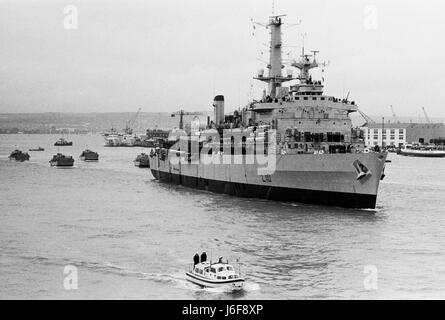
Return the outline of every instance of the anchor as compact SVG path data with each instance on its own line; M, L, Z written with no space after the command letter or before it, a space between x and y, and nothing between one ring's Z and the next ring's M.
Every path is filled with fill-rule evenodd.
M372 175L372 172L363 164L358 160L355 160L353 164L357 172L357 180L360 180L366 176L368 176Z

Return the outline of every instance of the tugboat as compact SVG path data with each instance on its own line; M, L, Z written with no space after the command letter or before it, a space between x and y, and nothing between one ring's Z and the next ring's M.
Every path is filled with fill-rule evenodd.
M199 254L195 254L193 267L186 274L186 279L189 281L202 287L218 288L219 287L226 287L233 290L239 290L243 288L245 280L235 271L234 267L226 262L223 262L222 257L220 257L218 262L214 263L207 261L207 256L204 251L199 258Z
M72 156L66 156L60 153L55 154L53 157L49 162L51 166L64 167L68 167L73 166L74 162L74 160Z
M99 160L99 156L97 152L94 152L88 149L85 149L80 156L80 159L84 161L97 161Z
M150 167L149 162L149 157L147 154L143 153L142 153L138 155L134 161L133 161L135 166L141 168L148 168Z
M72 141L68 141L63 138L60 138L59 140L55 142L54 146L72 146L73 144L73 142Z
M9 159L13 159L21 162L26 161L30 159L30 157L28 153L25 153L20 150L15 150L10 154Z
M32 148L28 150L30 151L44 151L44 148L40 146L37 148Z

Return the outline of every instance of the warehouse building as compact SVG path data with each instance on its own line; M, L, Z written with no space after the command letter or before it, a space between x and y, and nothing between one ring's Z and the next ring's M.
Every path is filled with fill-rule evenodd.
M392 146L399 147L406 143L414 143L418 142L426 144L445 139L445 124L441 123L384 123L386 124L373 123L363 128L366 147L371 147L376 145L381 146Z

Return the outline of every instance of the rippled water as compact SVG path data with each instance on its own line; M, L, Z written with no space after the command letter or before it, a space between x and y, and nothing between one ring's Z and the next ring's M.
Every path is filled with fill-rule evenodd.
M355 210L237 198L163 184L154 180L149 170L134 167L132 161L142 148L105 148L101 135L66 137L74 142L74 147L53 147L59 136L48 135L0 135L0 299L26 298L185 299L276 299L317 298L445 298L445 159L409 158L390 154L386 172L387 176L380 186L377 210ZM204 250L215 257L228 255L231 262L240 259L242 272L247 280L246 289L235 294L213 289L201 289L185 280L184 272L195 253ZM76 157L75 167L68 169L50 168L48 161L57 150ZM16 146L24 150L40 145L45 148L45 152L31 152L30 162L19 163L6 159ZM67 264L78 267L78 290L64 290L64 268ZM366 289L364 267L374 265L378 273L376 290ZM86 146L100 153L99 163L84 163L77 158Z

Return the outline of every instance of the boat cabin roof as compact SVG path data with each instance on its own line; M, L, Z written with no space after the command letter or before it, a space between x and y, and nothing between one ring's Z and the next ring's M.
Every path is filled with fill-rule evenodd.
M235 270L233 266L229 264L225 263L211 263L207 261L203 262L195 265L195 269L206 271L208 271L212 273L233 272Z

